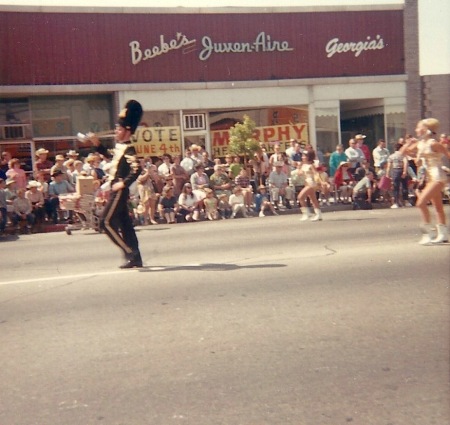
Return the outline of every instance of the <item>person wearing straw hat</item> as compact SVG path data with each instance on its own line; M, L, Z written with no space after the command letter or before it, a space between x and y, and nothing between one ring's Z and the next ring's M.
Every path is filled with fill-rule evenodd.
M132 183L136 181L142 170L134 147L131 143L131 138L137 128L142 117L143 111L141 104L134 100L130 100L126 104L124 109L120 112L115 130L115 143L114 154L109 172L111 185L110 195L100 220L100 226L113 243L121 249L127 261L119 268L126 269L143 267L138 241L128 209L129 189ZM109 151L92 132L86 136L95 147L97 152L106 157L110 156Z
M55 164L47 158L49 151L43 148L39 148L35 153L37 159L35 163L34 173L36 178L36 173L40 171L44 172L44 177L45 181L49 182L51 177L51 168Z
M442 193L448 181L446 174L442 167L444 157L450 158L450 152L441 144L435 139L439 126L439 121L434 118L428 118L418 121L415 131L418 140L410 139L406 142L400 150L401 154L415 156L425 168L426 182L425 186L418 196L416 205L420 210L422 221L421 229L422 233L422 237L418 244L424 245L439 244L449 240L446 218L443 206ZM434 207L437 218L437 236L433 238L430 212L427 205L430 201Z

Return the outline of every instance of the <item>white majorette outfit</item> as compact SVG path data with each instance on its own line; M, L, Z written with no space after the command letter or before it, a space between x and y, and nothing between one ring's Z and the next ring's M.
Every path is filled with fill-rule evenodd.
M424 166L426 175L426 180L431 182L436 181L446 184L448 179L446 174L442 167L443 167L443 155L438 152L434 152L431 147L432 143L437 141L433 139L429 139L427 140L419 140L417 147L418 150L417 155L417 159L422 161L422 165Z

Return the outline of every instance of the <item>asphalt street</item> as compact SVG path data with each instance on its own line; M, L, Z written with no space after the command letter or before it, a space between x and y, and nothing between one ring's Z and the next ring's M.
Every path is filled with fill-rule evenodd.
M419 245L418 212L413 209L327 212L322 223L299 222L299 215L142 227L137 229L145 267L138 270L118 270L122 260L117 248L104 236L91 231L27 235L0 241L1 262L0 283L0 425L326 425L447 425L450 420L449 350L450 322L449 273L450 245L424 247Z

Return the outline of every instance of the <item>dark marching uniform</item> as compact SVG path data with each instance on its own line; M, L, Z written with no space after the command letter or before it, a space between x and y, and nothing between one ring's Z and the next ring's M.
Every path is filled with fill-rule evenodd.
M118 182L122 182L125 186L123 189L116 191L111 190L108 201L105 207L100 221L100 225L112 242L116 244L124 253L126 261L122 268L142 267L142 260L139 248L138 241L128 207L129 189L130 185L135 181L142 171L134 147L130 145L130 142L122 143L118 142L115 147L110 169L109 171L110 175L111 186ZM142 115L142 109L139 103L135 101L129 101L119 117L119 125L131 130L131 134L134 133ZM101 144L95 148L100 154L111 157L106 147Z

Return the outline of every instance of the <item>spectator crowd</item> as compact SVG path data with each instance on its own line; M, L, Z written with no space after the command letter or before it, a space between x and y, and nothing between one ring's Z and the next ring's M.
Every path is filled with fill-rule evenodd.
M358 134L348 141L348 147L339 144L327 158L320 150L314 151L313 147L291 140L288 148L284 151L279 143L274 145L273 153L269 154L262 143L253 157L244 164L240 156L227 155L224 159L211 157L201 146L193 144L184 153L184 157L164 155L156 160L149 157L141 159L142 172L130 189L129 210L137 225L170 224L203 220L231 219L239 217L278 215L279 211L301 206L302 220L322 220L320 208L334 203L353 204L353 209L370 209L375 201L391 208L409 207L414 203L416 191L421 190L423 167L412 158L401 155L400 149L410 135L398 140L393 151L389 151L384 140L379 140L372 152L365 143L366 136ZM37 157L32 175L27 176L18 159L14 158L6 151L2 153L0 171L0 235L4 234L7 224L11 225L14 231L29 232L46 223L55 224L74 220L71 211L61 210L61 196L76 192L78 178L92 178L92 194L95 198L95 214L99 216L108 198L108 170L111 164L109 159L93 152L83 159L73 150L49 160L47 149L41 148L36 151ZM449 149L450 144L448 136L442 133L439 142ZM310 207L314 207L315 216L310 214Z

